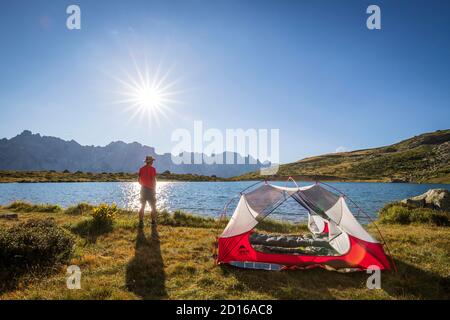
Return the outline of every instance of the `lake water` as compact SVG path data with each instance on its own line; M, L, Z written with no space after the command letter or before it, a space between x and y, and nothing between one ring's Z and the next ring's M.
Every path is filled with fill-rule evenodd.
M66 207L82 202L88 202L94 204L103 203L115 203L122 208L138 210L139 206L139 184L132 182L95 182L91 183L0 183L0 204L6 204L16 200L23 200L35 203L54 203ZM253 184L255 182L159 182L157 187L158 201L158 208L165 208L170 211L181 210L197 214L217 217L221 213L226 202L232 197L236 195L243 189ZM356 183L344 182L328 183L343 192L356 202L360 207L372 217L376 217L378 210L386 203L421 194L432 188L445 188L450 190L450 185L434 184ZM273 218L287 220L300 221L305 219L307 213L291 198L278 208L273 214ZM231 205L227 215L231 215L233 207L237 204L237 198ZM286 182L272 182L276 184L286 186ZM308 185L312 182L298 184L301 185ZM359 220L364 223L365 219L361 217ZM357 210L352 210L355 214Z

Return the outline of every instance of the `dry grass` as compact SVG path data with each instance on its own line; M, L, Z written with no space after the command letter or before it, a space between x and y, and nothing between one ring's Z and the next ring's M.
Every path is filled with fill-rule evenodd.
M82 271L81 290L67 290L66 285L66 271L65 265L44 276L29 274L19 280L14 288L0 293L0 299L437 299L449 299L450 253L450 229L446 227L383 225L382 230L394 254L399 270L398 274L382 273L382 290L368 290L365 285L367 274L363 273L343 274L321 270L275 272L237 269L232 267L215 265L213 255L214 241L222 227L215 222L204 223L201 227L194 226L192 219L183 218L185 223L159 225L156 231L147 226L143 229L138 228L136 215L122 213L110 231L98 235L95 242L88 241L83 236L75 234L76 245L71 263L80 266ZM25 212L19 214L19 220L52 218L69 231L89 217L59 213L41 213ZM304 227L270 225L271 230L300 232ZM0 228L10 226L18 221L0 221ZM159 237L151 237L157 233Z

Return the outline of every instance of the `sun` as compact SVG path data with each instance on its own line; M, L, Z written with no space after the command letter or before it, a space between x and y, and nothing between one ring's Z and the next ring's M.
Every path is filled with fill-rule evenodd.
M146 63L144 68L138 66L134 60L135 71L135 75L125 72L125 77L120 78L114 77L121 85L122 89L118 92L122 98L115 102L125 105L124 111L131 112L129 122L137 118L141 120L147 120L148 124L159 124L161 116L168 119L167 113L172 112L170 105L180 102L173 98L180 92L174 91L173 88L177 81L169 81L169 71L161 75L160 66L152 72Z
M153 109L160 109L163 105L165 101L164 98L165 94L156 88L149 86L145 86L141 88L136 89L134 103L140 108L146 109L151 111Z

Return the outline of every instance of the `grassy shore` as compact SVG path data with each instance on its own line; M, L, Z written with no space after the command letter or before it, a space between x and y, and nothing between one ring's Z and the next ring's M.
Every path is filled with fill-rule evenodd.
M18 183L59 182L133 182L137 181L137 173L128 173L124 172L112 173L105 172L101 173L83 172L79 171L75 172L63 171L64 172L50 171L5 171L0 170L0 183ZM208 176L192 174L177 174L167 171L157 175L157 179L160 181L228 181L228 179L212 176Z
M76 171L78 172L39 171L21 171L9 170L11 171L0 170L0 183L49 183L72 182L133 182L137 181L137 173L117 172L115 173L109 172L96 173ZM369 178L347 177L320 174L302 175L295 174L287 175L282 172L276 175L268 176L263 176L256 172L249 173L239 176L228 178L218 177L213 175L209 176L193 174L180 174L165 172L157 175L158 181L170 181L203 182L226 181L260 181L264 180L273 181L286 181L290 176L297 181L316 181L339 182L406 182L405 180L399 181L389 178ZM422 181L419 183L449 183L450 181L446 176L428 181Z
M367 273L344 274L317 269L304 271L287 271L275 272L238 269L230 266L216 266L213 258L215 238L221 231L226 223L181 213L169 214L163 211L160 215L160 224L157 230L151 230L147 223L143 229L138 228L136 213L121 210L111 229L95 232L82 232L92 218L86 213L92 208L86 204L64 210L54 205L43 206L20 203L13 206L0 208L0 213L13 212L18 214L18 220L0 220L0 230L33 219L51 219L74 237L75 241L74 253L67 265L74 264L82 268L81 290L67 290L66 285L66 265L60 265L44 272L29 272L15 278L0 290L0 299L449 299L450 253L450 229L429 224L411 224L407 225L381 224L380 227L390 247L398 268L398 273L382 273L382 290L370 290L366 288ZM281 223L268 220L259 226L263 231L281 233L306 233L306 226ZM374 226L368 226L369 231L375 235ZM159 239L151 238L157 231Z

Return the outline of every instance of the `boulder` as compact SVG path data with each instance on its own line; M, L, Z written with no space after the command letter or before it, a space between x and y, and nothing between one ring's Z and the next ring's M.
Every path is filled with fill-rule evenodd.
M418 207L422 207L445 211L450 211L450 192L445 189L430 189L425 193L421 195L406 199L402 200L401 202L411 206Z

